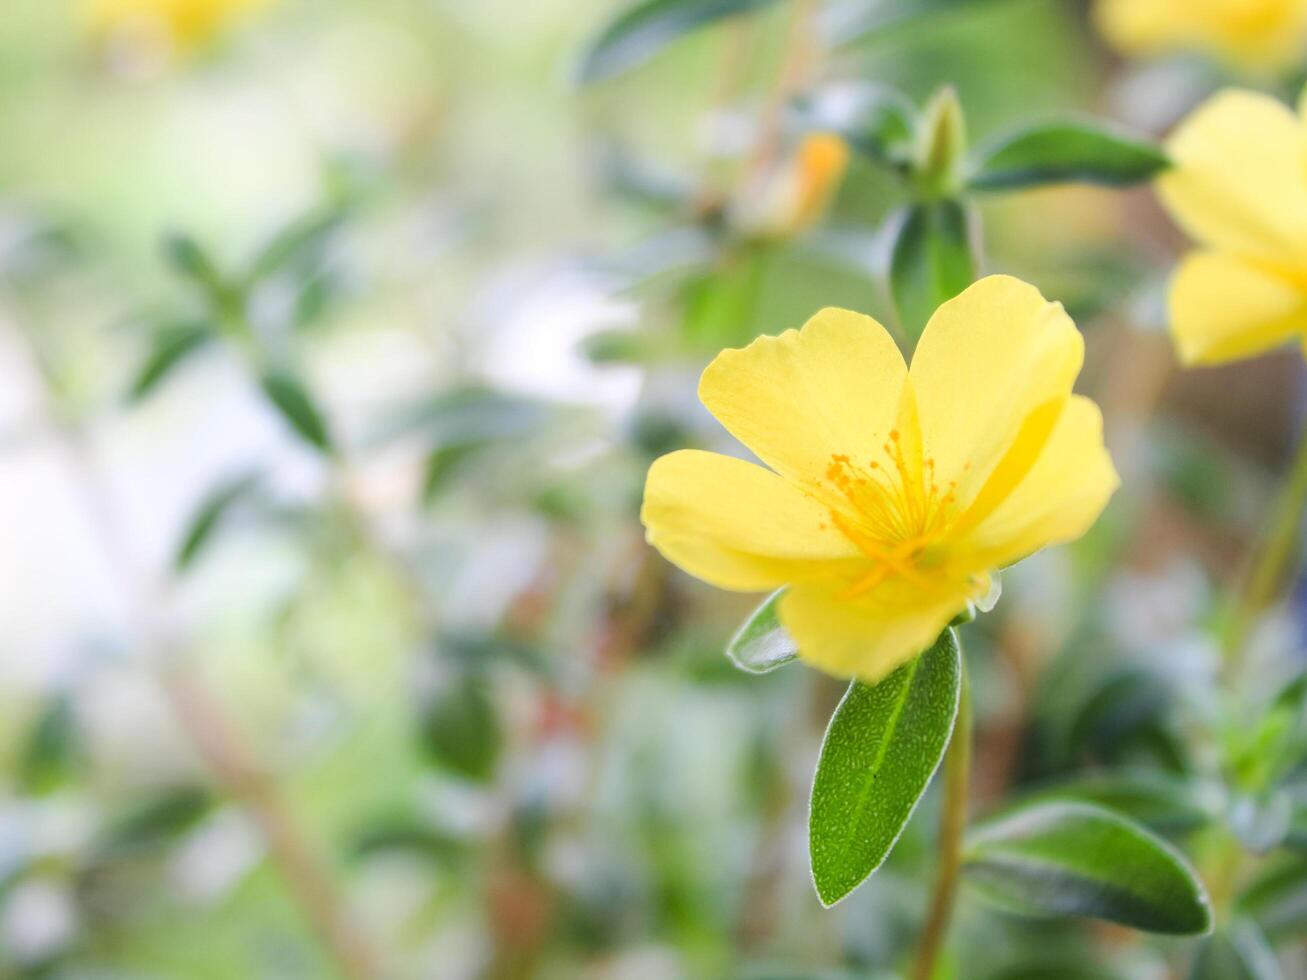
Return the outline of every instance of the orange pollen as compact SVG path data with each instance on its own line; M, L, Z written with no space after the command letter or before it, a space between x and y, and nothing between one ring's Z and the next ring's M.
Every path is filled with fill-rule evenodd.
M846 505L830 509L832 523L871 561L869 569L845 592L850 597L871 591L889 578L900 578L929 588L931 578L922 571L922 560L929 548L944 537L956 516L956 481L949 481L943 489L935 479L935 461L929 457L914 466L905 451L898 430L892 430L882 448L890 466L874 458L859 466L847 454L832 454L826 469L827 480L843 499Z

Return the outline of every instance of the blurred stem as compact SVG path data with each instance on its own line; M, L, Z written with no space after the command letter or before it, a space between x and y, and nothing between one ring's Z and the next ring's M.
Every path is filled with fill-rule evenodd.
M270 859L342 976L352 980L377 980L383 975L361 933L356 929L326 867L311 848L274 780L255 765L253 753L243 744L223 708L192 673L179 665L180 653L167 640L157 611L162 599L139 561L121 524L85 433L60 406L53 370L20 318L15 317L14 330L30 359L38 394L36 412L69 462L71 483L82 495L88 514L88 525L97 532L105 557L125 592L132 624L153 662L163 668L155 674L181 728L227 794L249 814L265 836Z
M1280 493L1270 522L1267 526L1256 553L1251 571L1236 601L1235 611L1223 637L1222 650L1226 680L1232 680L1244 655L1247 637L1254 620L1274 598L1288 562L1297 550L1300 523L1307 500L1307 427L1300 437L1294 462Z
M382 975L370 947L350 917L325 864L310 846L286 804L274 780L258 766L251 751L233 727L219 702L190 672L168 666L161 674L161 683L177 719L190 738L196 750L233 799L242 806L260 828L274 864L342 975L352 980L375 980Z
M938 845L938 864L928 912L912 974L913 980L931 980L951 921L961 864L962 840L966 824L973 735L972 726L970 684L963 658L960 699L955 725L945 759L944 788Z
M816 7L815 0L792 0L790 16L786 30L785 43L776 79L764 105L759 122L759 134L745 172L745 182L758 178L774 161L780 148L785 108L812 69L816 54L812 22Z

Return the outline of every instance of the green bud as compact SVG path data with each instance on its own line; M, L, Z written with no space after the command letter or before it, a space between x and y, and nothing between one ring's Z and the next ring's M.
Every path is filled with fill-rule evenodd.
M914 155L913 178L919 194L923 199L938 199L953 196L961 186L961 164L966 152L965 120L955 89L949 85L937 91L925 108L918 125Z

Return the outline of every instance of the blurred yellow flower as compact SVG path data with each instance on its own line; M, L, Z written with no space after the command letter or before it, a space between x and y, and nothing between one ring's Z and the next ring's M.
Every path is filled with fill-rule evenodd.
M1307 333L1307 125L1286 106L1271 97L1248 91L1228 90L1215 96L1182 122L1166 147L1175 165L1158 179L1157 187L1164 205L1200 247L1183 258L1171 284L1169 301L1171 329L1182 360L1187 364L1216 363L1256 354L1291 339L1302 340Z
M793 150L758 182L749 182L732 203L733 224L753 235L766 238L788 238L807 230L823 218L838 191L848 166L851 150L839 135L823 132L806 134Z
M1203 50L1248 67L1275 68L1290 64L1303 53L1307 37L1307 0L1098 0L1095 17L1103 35L1120 50L1131 55L1148 55L1181 50Z
M839 136L828 133L814 133L806 136L799 146L796 158L796 203L790 225L795 231L815 224L826 212L837 191L847 169L850 153L848 145Z
M834 675L875 681L928 646L953 617L991 588L992 572L1055 542L1078 538L1096 519L1119 481L1102 441L1100 412L1091 401L1070 393L1083 359L1083 340L1060 304L1048 303L1034 287L1007 276L983 278L936 311L921 338L910 369L884 327L869 317L838 309L823 309L802 328L719 353L701 376L699 398L723 425L771 468L697 449L677 451L656 461L648 474L642 516L649 541L669 560L712 585L741 592L789 586L779 616L810 663Z
M126 37L132 41L141 41L179 52L195 48L227 28L270 4L274 0L87 0L84 4L85 21L93 33L109 38Z

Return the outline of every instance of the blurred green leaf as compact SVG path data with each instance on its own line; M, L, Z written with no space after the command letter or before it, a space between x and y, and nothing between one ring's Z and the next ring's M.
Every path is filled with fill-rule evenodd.
M1006 911L1033 916L1080 916L1104 919L1146 931L1170 934L1203 934L1212 926L1208 899L1197 876L1177 850L1133 821L1110 810L1083 802L1037 802L981 826L969 836L964 856L964 874L980 893Z
M809 826L809 850L815 887L822 904L829 907L847 895L880 866L893 847L942 758L956 719L961 686L960 649L954 631L945 629L932 647L873 686L854 681L836 710L825 735L812 787Z
M1266 789L1303 761L1307 753L1307 674L1302 674L1283 687L1263 709L1252 714L1252 724L1243 718L1228 728L1226 743L1232 775L1240 787L1254 794Z
M173 233L165 236L163 244L164 255L168 263L176 272L196 285L207 301L211 311L227 316L240 306L241 294L227 279L205 249L192 237L183 233Z
M528 437L539 432L552 418L553 406L544 401L478 385L466 385L445 391L403 409L385 422L371 437L370 442L381 443L398 437L417 434L428 440L433 449Z
M590 84L615 77L647 61L664 48L684 35L719 20L761 9L775 0L643 0L624 10L597 32L585 46L575 69L575 78L581 84Z
M1072 756L1116 763L1127 755L1127 750L1142 740L1147 741L1165 718L1174 696L1172 688L1166 681L1149 671L1132 665L1111 670L1103 676L1097 686L1089 689L1089 695L1072 715L1068 741Z
M360 859L388 853L398 853L415 856L444 865L452 863L467 855L466 843L453 835L412 817L388 817L375 821L357 834L350 849L352 856Z
M899 214L894 230L890 264L890 288L901 327L909 339L919 337L930 317L941 304L957 295L973 282L975 275L975 263L971 248L969 211L961 202L947 200L913 205Z
M74 707L70 696L61 694L50 699L38 714L28 732L19 758L18 781L24 792L34 795L43 795L65 784L76 774L77 764L82 754Z
M261 382L264 391L291 426L302 438L324 452L330 452L333 446L325 420L306 388L298 377L285 368L273 368L264 374Z
M823 14L821 23L822 33L832 45L845 45L867 40L878 34L920 18L964 11L972 11L988 4L994 4L998 0L880 0L870 3L865 0L845 0L830 5Z
M493 776L502 745L502 737L498 715L489 691L488 681L477 672L460 671L423 705L421 727L423 745L435 763L465 778L477 781L487 781Z
M1188 980L1278 980L1283 976L1279 964L1272 950L1256 925L1245 920L1236 922L1203 940L1194 959Z
M1048 959L1042 958L1002 969L986 976L985 980L1121 980L1120 975L1095 965L1082 962L1083 952L1076 961L1062 959Z
M1170 773L1146 770L1126 770L1089 775L1072 779L1041 791L1035 798L1041 800L1076 799L1100 805L1134 819L1160 833L1177 834L1193 830L1209 822L1212 815L1201 802L1199 790L1190 779Z
M682 323L683 334L693 350L716 351L722 348L747 344L761 332L758 304L773 252L772 248L762 243L755 243L723 259L720 264L687 283L685 294L685 313Z
M205 322L172 324L158 331L151 340L149 353L129 388L128 399L136 402L149 394L181 363L191 354L200 349L216 337L212 326Z
M204 788L189 786L181 786L151 793L128 807L106 825L96 841L96 852L100 857L117 859L150 852L173 843L181 836L195 827L213 807L213 796Z
M1307 857L1295 854L1261 869L1238 899L1237 906L1240 913L1256 921L1265 934L1277 941L1307 934Z
M261 489L262 471L251 471L224 481L208 493L194 512L174 559L174 566L179 571L185 571L191 567L209 542L213 534L237 506L248 501Z
M1118 186L1126 186L1148 180L1170 164L1166 155L1154 145L1121 135L1096 122L1058 121L1032 126L1003 138L981 151L968 183L972 189L983 190L1015 189L1067 182L1079 182Z
M343 221L343 212L334 208L309 213L289 223L273 236L254 257L247 273L247 280L252 283L283 271L288 266L320 258L320 253Z
M793 639L779 622L778 613L780 601L787 590L783 588L775 592L754 611L728 643L725 653L740 670L758 674L765 673L798 659L799 652Z

